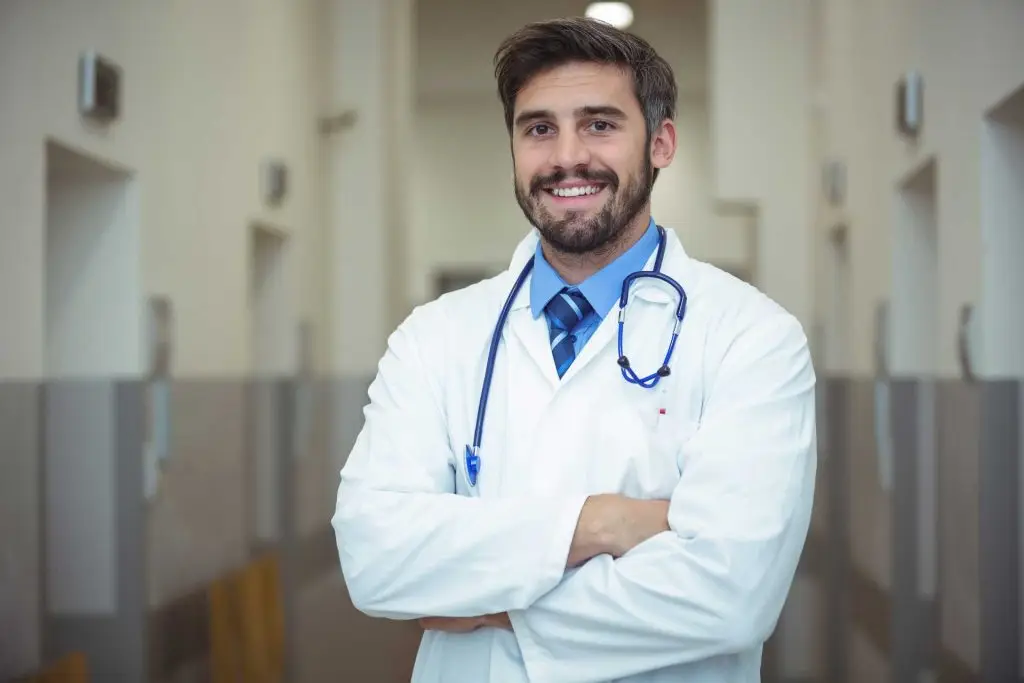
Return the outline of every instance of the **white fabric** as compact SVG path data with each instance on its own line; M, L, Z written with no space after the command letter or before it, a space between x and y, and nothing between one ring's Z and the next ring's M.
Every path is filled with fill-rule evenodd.
M617 308L607 316L560 382L554 369L545 319L530 316L528 280L514 304L504 331L487 410L478 490L466 485L463 454L472 438L490 335L512 284L536 246L535 232L521 242L507 272L416 309L392 336L371 390L364 426L343 469L334 520L342 569L354 604L366 614L394 620L509 612L514 631L485 628L468 634L425 632L413 674L414 683L566 683L629 682L746 683L758 681L762 645L774 628L789 589L808 528L816 469L814 375L805 334L797 320L754 288L688 256L671 229L663 270L685 286L689 303L669 375L654 391L625 383L617 363ZM654 537L618 560L602 555L569 572L564 568L579 512L588 494L612 492L638 498L670 498L669 531ZM647 278L635 283L626 316L625 352L641 377L660 367L674 319L672 290Z

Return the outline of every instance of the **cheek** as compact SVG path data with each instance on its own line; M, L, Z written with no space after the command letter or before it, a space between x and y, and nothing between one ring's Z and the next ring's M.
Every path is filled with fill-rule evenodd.
M627 178L635 174L643 162L647 161L646 148L642 143L637 144L633 141L609 140L600 143L592 147L592 157L595 164L612 170L622 178Z

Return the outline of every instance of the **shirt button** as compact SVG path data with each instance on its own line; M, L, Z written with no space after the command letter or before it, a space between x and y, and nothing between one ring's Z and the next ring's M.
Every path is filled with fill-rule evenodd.
M577 340L577 339L576 335L569 335L569 337L568 338L571 343L575 344Z

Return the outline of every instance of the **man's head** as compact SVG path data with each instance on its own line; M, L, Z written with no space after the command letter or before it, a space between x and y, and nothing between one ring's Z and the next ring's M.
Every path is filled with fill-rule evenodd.
M677 90L671 67L642 39L599 21L577 18L529 24L505 40L495 54L495 73L512 147L516 197L524 213L550 245L563 253L584 254L610 248L636 224L638 218L649 206L650 194L659 170L671 163L676 144L674 124Z

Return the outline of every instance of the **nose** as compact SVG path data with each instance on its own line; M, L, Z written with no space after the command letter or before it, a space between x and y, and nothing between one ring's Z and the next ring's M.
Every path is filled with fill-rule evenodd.
M588 147L575 130L571 129L559 133L552 152L552 162L556 167L566 170L588 165L590 161L590 155Z

